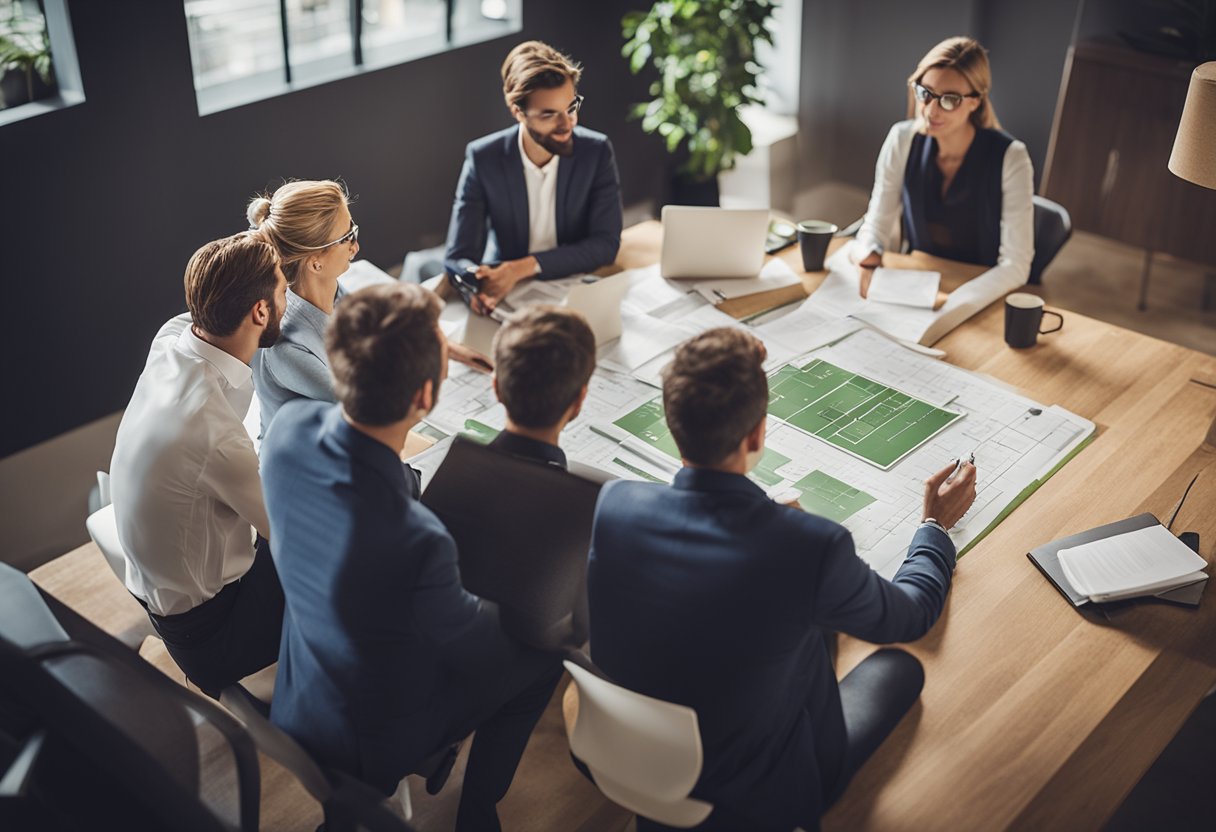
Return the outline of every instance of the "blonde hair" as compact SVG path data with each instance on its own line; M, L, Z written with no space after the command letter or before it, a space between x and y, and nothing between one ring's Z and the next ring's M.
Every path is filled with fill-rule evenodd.
M510 51L501 68L504 98L508 109L517 106L523 108L530 93L539 89L552 89L560 87L568 80L577 88L582 70L580 65L567 56L541 41L534 41L520 43Z
M922 58L913 74L908 79L908 118L918 117L912 85L919 83L927 71L934 68L951 69L960 73L970 86L973 92L981 95L980 104L970 115L971 123L978 128L1002 129L989 97L991 86L991 72L986 49L977 41L971 37L956 36L944 40L935 46Z
M304 180L287 182L274 191L272 195L263 194L251 200L247 207L247 217L251 230L256 229L275 247L279 254L284 274L290 284L294 285L302 262L330 242L331 229L335 217L348 202L348 195L343 185L331 180L312 181Z

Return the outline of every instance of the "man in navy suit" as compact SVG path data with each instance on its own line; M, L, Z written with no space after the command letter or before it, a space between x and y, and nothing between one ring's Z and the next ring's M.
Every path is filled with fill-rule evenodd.
M476 731L463 781L457 829L498 829L495 804L505 795L530 734L549 699L561 673L558 656L526 648L503 633L496 606L467 592L461 585L454 542L440 521L418 501L418 485L399 458L408 432L434 406L447 362L445 339L438 327L439 300L416 284L374 285L349 296L336 309L325 336L338 405L299 399L282 406L262 444L262 476L278 571L287 603L271 718L325 764L346 771L388 794L429 756Z
M643 694L692 707L698 714L705 764L691 795L715 805L705 829L812 829L855 772L918 698L924 674L916 659L900 650L878 650L838 684L828 644L838 630L875 643L911 641L927 633L943 609L955 562L955 549L946 531L960 519L975 497L975 468L965 462L949 483L953 463L925 482L924 520L911 540L908 557L892 581L881 578L856 555L850 533L837 523L773 501L745 476L763 452L768 394L763 345L747 333L727 328L708 331L681 345L663 375L666 420L685 463L671 486L619 480L603 487L597 509L590 566L591 647L593 661L615 682Z
M474 274L481 279L480 311L488 311L516 284L525 278L555 279L594 270L614 262L619 247L622 224L619 178L610 141L604 135L576 125L583 98L576 91L582 68L566 56L537 40L516 45L502 66L504 99L518 124L470 142L456 191L446 245L445 270L452 275Z

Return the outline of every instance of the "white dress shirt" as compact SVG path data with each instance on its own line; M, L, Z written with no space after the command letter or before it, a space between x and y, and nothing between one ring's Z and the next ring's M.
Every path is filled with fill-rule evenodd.
M256 451L242 423L254 394L250 367L228 353L196 337L188 313L169 320L156 335L145 367L120 424L110 470L111 492L119 538L126 557L124 585L159 616L186 612L217 594L227 584L241 577L254 562L251 526L268 538L269 526L263 501Z
M519 131L519 146L527 192L529 217L529 253L548 251L557 247L556 216L556 190L560 156L554 155L544 167L537 166L527 155L524 145L524 129L521 124Z
M1004 156L1002 174L1002 210L997 264L966 284L967 305L973 313L1027 282L1034 253L1033 224L1033 178L1031 161L1024 143L1015 140L1008 147ZM864 220L851 251L854 262L859 262L874 251L897 251L901 240L902 192L911 143L917 131L917 120L908 120L894 124L881 148L876 166L873 190Z

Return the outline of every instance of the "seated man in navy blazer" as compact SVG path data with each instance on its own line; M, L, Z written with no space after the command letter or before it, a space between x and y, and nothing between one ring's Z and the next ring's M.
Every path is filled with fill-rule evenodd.
M502 451L566 469L567 459L558 442L562 430L580 413L596 363L595 337L585 318L577 311L555 306L538 305L529 307L505 322L495 337L493 352L495 371L492 381L495 394L506 409L506 427L489 445Z
M517 283L526 278L554 279L591 271L614 262L619 247L622 224L619 178L610 141L602 134L576 125L583 98L576 91L582 68L566 56L538 40L518 44L507 57L501 69L505 102L518 124L469 143L456 191L446 245L445 270L452 275L474 274L481 279L481 312L492 308Z
M975 469L966 462L950 483L951 464L925 482L924 519L911 540L907 559L891 582L879 577L855 553L850 532L834 522L773 501L745 476L763 452L768 392L762 344L746 332L727 328L710 330L682 344L664 374L663 401L667 422L685 463L671 486L629 481L611 482L602 490L596 514L589 576L592 660L615 682L640 693L691 707L698 713L705 763L691 795L716 807L703 828L764 830L817 829L820 816L919 695L924 675L916 659L900 650L879 650L838 684L826 640L838 630L877 643L911 641L927 633L944 608L956 552L946 530L959 520L975 497Z
M505 795L529 737L560 676L559 657L523 647L502 632L496 606L467 592L461 585L454 541L436 517L418 501L417 482L399 458L408 432L435 405L446 364L446 342L438 326L440 303L434 294L410 283L373 286L352 294L337 307L325 334L337 405L297 398L281 407L262 445L262 473L275 557L287 604L271 718L326 765L348 772L388 794L425 759L476 730L463 782L456 829L498 829L495 804Z

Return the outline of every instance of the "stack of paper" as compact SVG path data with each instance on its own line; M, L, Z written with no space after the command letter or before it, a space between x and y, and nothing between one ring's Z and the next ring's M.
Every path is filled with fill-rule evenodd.
M936 302L941 276L940 272L886 268L880 267L874 270L868 293L868 299L873 302L886 303L932 309Z
M1059 551L1059 558L1065 577L1077 592L1098 602L1158 594L1205 579L1207 575L1202 571L1208 564L1159 523L1148 527Z

